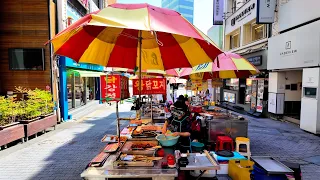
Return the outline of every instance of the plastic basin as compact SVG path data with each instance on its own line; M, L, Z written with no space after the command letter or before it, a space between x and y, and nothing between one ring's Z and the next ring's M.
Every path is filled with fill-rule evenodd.
M191 144L193 151L199 152L203 150L204 148L204 144L199 142L191 142Z
M176 145L178 141L180 136L175 136L177 137L171 136L167 136L167 137L166 139L165 135L161 135L163 134L156 136L156 138L160 143L162 146L166 147L170 147Z

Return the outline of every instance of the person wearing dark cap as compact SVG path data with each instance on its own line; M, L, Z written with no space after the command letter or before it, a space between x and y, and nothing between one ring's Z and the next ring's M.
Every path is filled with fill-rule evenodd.
M191 138L190 140L191 125L189 116L190 114L188 108L188 107L185 102L185 99L183 95L180 95L177 99L177 101L175 102L171 111L171 117L168 118L165 123L162 130L162 133L166 135L175 136L180 136L179 140L180 150L183 153L188 151L186 150L191 150L190 146ZM172 134L166 134L167 130L171 130Z

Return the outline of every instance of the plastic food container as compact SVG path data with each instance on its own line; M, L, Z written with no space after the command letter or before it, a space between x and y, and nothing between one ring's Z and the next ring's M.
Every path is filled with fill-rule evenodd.
M165 147L170 147L176 145L178 141L180 136L175 136L177 137L171 136L164 137L166 136L162 134L157 136L156 135L156 139L160 142L160 144Z
M204 148L204 144L199 142L191 142L192 150L198 152L202 151Z

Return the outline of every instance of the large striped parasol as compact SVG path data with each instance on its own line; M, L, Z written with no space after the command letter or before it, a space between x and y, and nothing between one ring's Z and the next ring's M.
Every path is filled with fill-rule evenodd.
M142 70L166 70L184 67L191 67L208 62L212 62L222 51L205 35L190 23L177 12L172 10L161 8L146 4L114 4L102 10L87 15L76 22L60 33L51 40L54 46L54 50L55 54L66 56L78 62L97 64L109 67L116 67L134 69L141 67Z
M246 78L252 75L258 74L259 70L247 60L241 56L237 54L231 53L221 53L216 59L213 63L206 63L199 65L196 66L192 68L182 68L180 71L180 76L181 78L190 79L199 79L204 80L216 78L224 79L229 78Z

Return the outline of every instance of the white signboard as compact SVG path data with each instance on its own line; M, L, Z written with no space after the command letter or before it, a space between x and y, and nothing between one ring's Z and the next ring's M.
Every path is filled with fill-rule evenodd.
M284 112L284 94L270 93L269 92L268 101L268 112L270 112L276 114L283 114Z
M269 24L274 22L274 18L276 5L276 0L257 0L257 24Z
M280 32L285 30L296 26L312 20L320 17L320 12L318 7L320 7L320 1L318 0L287 0L283 2L282 2L279 7L279 30Z
M214 0L213 3L213 25L223 25L223 14L224 4L224 0Z
M268 70L279 69L295 68L308 67L318 66L320 63L320 58L319 54L320 48L320 31L319 33L320 26L320 22L315 22L279 35L268 39L268 55L267 68Z
M256 8L257 8L256 0L251 0L236 11L236 12L226 19L226 30L225 34L229 34L243 25L248 23L254 19L256 18L257 12Z

